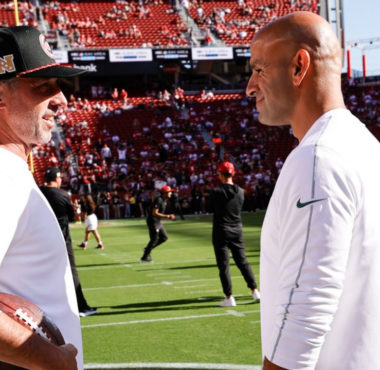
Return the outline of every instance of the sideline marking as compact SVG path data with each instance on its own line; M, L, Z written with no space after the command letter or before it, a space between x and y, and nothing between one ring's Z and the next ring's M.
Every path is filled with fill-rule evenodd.
M166 277L166 278L170 278L174 281L172 282L178 282L174 279L190 278L193 276L191 275L183 275L179 276L163 276ZM156 280L160 278L164 277L160 276L156 278Z
M118 289L137 288L151 286L167 285L167 281L163 282L156 283L136 284L127 285L111 286L98 287L86 288L81 289L84 291L93 290L114 289ZM192 283L196 282L215 281L219 281L219 278L207 278L203 279L183 280L182 281L168 282L171 283L179 284L182 283ZM231 279L235 279L237 278L241 279L241 275L239 276L232 276Z
M223 364L194 363L188 362L174 362L166 363L154 362L156 363L148 362L129 362L131 363L117 364L85 364L84 367L86 369L148 369L193 369L216 370L260 370L262 366L256 365L245 365Z
M132 253L128 252L121 254L121 253L113 255L112 256L106 253L102 253L102 256L107 258L115 262L119 262L121 258L126 260L126 264L134 264L129 266L131 267L139 271L141 270L137 268L142 266L139 262L139 258L133 259L127 257ZM160 262L156 262L153 264L157 267L161 267L161 265L167 265L178 264L185 265L183 264L202 263L207 263L211 261L214 263L216 261L210 258L205 258L207 259L190 260L172 261ZM81 267L79 264L76 269L83 270L92 270L108 268L114 268L115 266L85 266ZM152 263L149 267L154 267ZM121 256L118 259L117 256ZM119 265L123 267L123 264Z
M174 289L191 289L203 287L207 287L207 285L205 284L201 284L203 285L194 285L188 286L174 287Z
M227 310L227 314L228 313L234 316L239 317L244 317L245 315L244 313L236 311L237 310Z
M191 291L183 293L189 295L195 294L212 293L219 292L221 291L220 287L219 289L205 290Z
M173 282L165 281L160 282L164 285L173 285Z
M256 365L248 365L226 364L200 363L125 363L103 364L94 364L91 363L83 365L85 369L139 369L193 369L216 370L260 370L262 366Z
M176 271L170 272L172 271L168 271L164 272L152 273L147 274L148 277L152 277L167 276L177 275L182 273L182 271Z
M136 320L120 322L116 322L104 323L95 324L81 325L81 328L90 328L122 325L138 324L145 323L159 322L168 321L174 321L191 319L195 319L211 317L216 317L232 315L235 316L237 315L232 314L230 310L221 313L209 314L199 315L195 315L175 317L160 318L156 319ZM242 311L240 314L242 315L261 312L259 310L252 310L248 311Z

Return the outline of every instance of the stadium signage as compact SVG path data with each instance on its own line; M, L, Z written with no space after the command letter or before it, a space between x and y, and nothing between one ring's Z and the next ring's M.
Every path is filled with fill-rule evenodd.
M98 69L96 64L90 63L91 64L82 65L74 64L73 67L85 70L89 72L98 72Z
M111 63L114 62L148 62L153 61L152 53L152 49L148 48L143 48L139 49L109 49L109 58Z
M108 61L108 52L105 50L101 50L95 51L89 50L91 51L71 51L70 54L70 60L74 62L80 61L82 62L87 61L91 62L96 61Z
M230 61L235 60L240 63L245 63L250 56L249 47L204 47L184 48L164 48L156 49L146 48L83 50L52 50L56 60L60 64L70 65L104 76L114 76L122 74L155 74L162 70L166 73L174 73L178 71L178 65L181 65L188 69L196 68L198 61L211 61L215 60L224 61Z
M190 59L190 49L154 49L153 51L154 59L157 60L186 60Z
M250 48L248 47L240 47L238 48L234 48L234 54L235 58L249 58L251 57Z
M192 51L192 59L195 60L232 60L233 58L233 51L232 47L196 47L191 49Z
M57 63L64 64L68 64L69 62L68 52L65 50L53 50L54 59L55 59Z

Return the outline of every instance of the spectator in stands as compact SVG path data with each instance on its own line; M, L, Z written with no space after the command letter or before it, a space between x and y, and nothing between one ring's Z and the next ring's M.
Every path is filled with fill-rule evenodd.
M113 215L115 219L120 219L121 217L121 209L122 205L120 196L117 191L114 191L112 195L112 203Z
M106 160L108 162L110 161L112 157L112 153L110 147L105 143L104 143L100 153L102 158Z
M122 102L127 103L128 99L128 93L124 88L122 89L121 90L119 97Z
M204 44L205 46L209 46L212 45L212 39L209 32L207 31L206 35L204 39Z
M101 193L98 201L99 209L102 210L103 215L103 219L106 220L110 219L110 206L112 198L110 192L104 191L106 192Z
M179 187L176 187L173 191L172 195L170 198L170 208L172 213L174 214L178 214L182 220L186 219L184 217L182 208L181 203L182 203L180 198L179 195Z
M95 202L90 194L81 196L81 207L85 217L85 237L83 242L78 246L83 249L87 249L87 246L90 235L91 232L97 241L97 249L104 249L104 245L101 239L101 237L98 231L98 220L95 212L96 208Z
M130 194L127 190L123 195L124 211L124 217L126 218L130 218L131 216L131 211L130 198Z
M380 214L380 173L377 166L380 161L380 144L362 124L345 107L341 86L342 54L340 44L330 24L321 17L310 12L294 12L271 23L258 32L252 42L250 64L253 71L246 90L248 96L255 96L260 122L269 126L290 125L299 143L284 164L265 217L261 238L261 280L262 294L261 311L264 369L294 369L298 368L339 369L380 368L379 336L380 286L380 230L378 226Z
M114 88L111 95L113 100L115 103L118 102L119 98L119 92L117 88Z

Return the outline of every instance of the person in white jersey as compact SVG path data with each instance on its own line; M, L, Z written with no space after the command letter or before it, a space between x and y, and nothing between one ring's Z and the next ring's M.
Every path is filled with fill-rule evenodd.
M342 51L332 28L322 17L308 12L297 12L277 19L260 30L255 36L251 45L251 60L252 75L246 90L248 96L255 97L261 123L271 126L290 125L299 144L287 158L277 182L266 214L262 230L260 271L262 351L265 369L308 369L337 370L380 369L380 170L380 143L345 107L341 87Z
M83 369L82 343L79 318L74 286L64 239L57 220L49 204L40 191L28 168L27 159L33 146L48 142L51 138L51 131L54 125L54 118L59 108L66 107L67 102L58 85L58 78L73 77L82 74L82 70L59 66L56 62L49 46L44 37L38 30L31 27L21 26L19 27L0 28L0 202L0 291L22 297L38 305L52 320L62 332L66 345L55 346L20 325L0 311L0 361L11 363L23 368L64 370Z

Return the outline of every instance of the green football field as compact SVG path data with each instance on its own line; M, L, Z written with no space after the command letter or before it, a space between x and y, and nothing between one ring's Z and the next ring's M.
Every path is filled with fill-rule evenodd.
M100 308L96 316L81 318L86 368L194 368L253 369L261 363L259 311L260 305L253 302L251 295L239 271L231 258L231 271L233 290L237 303L236 307L217 307L223 296L211 241L211 215L187 216L185 220L168 221L164 223L170 239L152 252L153 263L140 264L139 259L148 240L148 231L144 219L123 220L100 222L99 231L105 245L105 250L95 250L96 242L92 235L86 251L76 247L82 240L84 233L84 225L72 224L71 231L78 269L85 296L89 304ZM244 237L248 259L258 281L259 269L259 237L264 213L243 215L244 225Z

